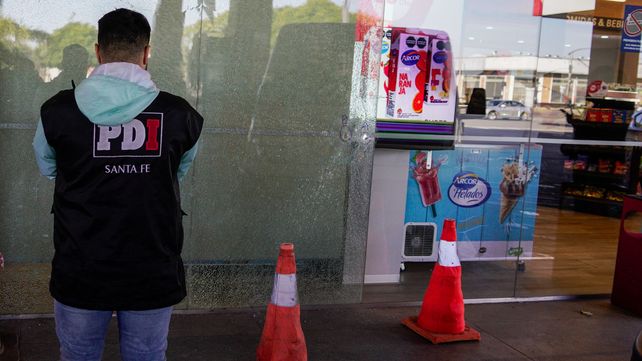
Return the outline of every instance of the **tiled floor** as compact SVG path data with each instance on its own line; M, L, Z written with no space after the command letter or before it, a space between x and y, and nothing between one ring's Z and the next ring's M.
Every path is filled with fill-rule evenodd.
M539 206L533 246L534 254L546 259L525 260L525 270L517 272L516 261L474 261L462 263L462 287L465 298L527 297L543 296L602 294L610 294L612 285L619 230L619 219ZM377 285L364 286L363 303L420 301L430 278L433 263L406 263L406 270L401 273L401 280L400 284Z
M373 307L365 305L303 309L301 318L310 360L326 361L373 360L397 361L432 360L464 361L469 360L542 360L615 361L629 359L634 338L642 328L642 319L610 305L607 299L580 301L473 305L466 306L467 323L481 332L482 341L439 345L432 345L400 324L401 319L418 313L418 307ZM203 314L179 314L174 316L170 330L168 360L204 361L223 360L255 360L254 355L260 336L264 314L263 309L221 311ZM0 332L14 331L20 334L20 361L57 361L57 348L52 319L46 319L0 321ZM107 340L104 361L119 360L115 325L114 321ZM13 360L0 356L1 361Z
M382 303L420 301L433 268L431 263L408 264L399 285L365 285L362 305L321 308L303 307L302 322L311 360L552 360L629 360L633 338L642 328L642 319L611 306L607 300L533 303L470 305L466 308L468 322L482 333L482 341L478 343L464 343L436 346L429 344L402 326L399 321L406 316L416 314L419 309L411 307L386 307ZM617 219L540 207L534 245L536 253L548 255L553 259L527 261L525 271L516 271L516 262L463 262L463 294L467 299L491 297L521 297L572 294L605 294L611 290L619 223ZM264 313L264 308L223 310L202 314L177 313L174 317L170 332L169 360L252 360L260 336ZM51 317L25 320L0 320L0 333L19 333L19 353L22 361L57 361L57 345ZM114 322L108 336L104 361L118 360L117 336ZM41 298L24 297L15 305L42 304L42 312L49 312L51 301L44 292ZM34 282L30 285L46 292L46 274L31 271ZM15 361L6 353L0 356L0 361ZM0 288L0 299L6 296ZM41 308L30 306L31 310Z

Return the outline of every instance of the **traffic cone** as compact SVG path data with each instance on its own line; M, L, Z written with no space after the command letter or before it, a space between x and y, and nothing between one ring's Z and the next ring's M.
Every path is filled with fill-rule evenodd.
M480 340L479 332L465 325L463 296L461 285L461 267L456 248L456 225L453 219L445 219L439 247L438 262L435 266L423 300L421 310L418 317L411 317L404 319L402 323L423 337L436 344L441 343L460 341Z
M307 349L300 323L300 307L298 303L296 280L296 267L294 253L294 245L290 243L282 243L280 247L280 252L278 258L271 302L268 306L266 318L259 346L257 350L257 361L307 361Z

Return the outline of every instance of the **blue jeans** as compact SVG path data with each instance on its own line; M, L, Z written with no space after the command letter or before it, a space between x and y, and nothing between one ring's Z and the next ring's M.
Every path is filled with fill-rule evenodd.
M60 344L61 361L101 361L105 337L112 315L112 311L99 311L80 309L64 305L58 301L54 301L54 308L56 327L56 331ZM141 311L117 311L119 334L120 353L123 361L166 361L165 353L167 348L167 337L170 320L173 307Z

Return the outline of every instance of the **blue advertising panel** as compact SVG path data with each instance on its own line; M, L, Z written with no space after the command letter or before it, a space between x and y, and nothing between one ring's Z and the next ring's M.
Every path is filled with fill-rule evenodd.
M640 52L641 47L642 25L642 6L625 5L624 20L622 29L621 44L621 52L632 52L636 53Z
M436 223L439 235L444 219L451 218L457 221L460 259L497 259L519 256L531 256L536 217L539 171L541 162L542 148L538 145L529 146L458 147L454 150L434 151L410 151L405 218L405 223Z

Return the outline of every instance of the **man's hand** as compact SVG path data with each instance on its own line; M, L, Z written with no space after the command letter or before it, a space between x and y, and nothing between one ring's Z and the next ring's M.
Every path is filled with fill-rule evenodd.
M4 258L2 253L0 253L0 271L2 271L4 267Z

